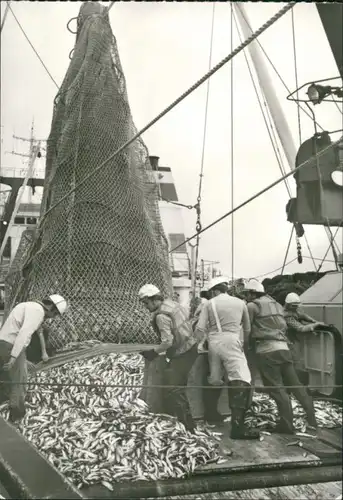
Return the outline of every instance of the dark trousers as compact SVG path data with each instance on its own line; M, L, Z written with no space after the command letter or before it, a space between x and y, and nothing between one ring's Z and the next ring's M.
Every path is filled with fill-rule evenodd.
M171 359L165 371L164 378L164 385L171 386L164 390L164 402L167 413L177 417L179 421L183 423L187 430L193 430L195 427L194 421L192 416L186 391L186 388L190 371L198 355L196 344L188 351ZM172 387L174 386L185 386L183 387Z
M316 426L316 421L312 398L308 394L304 386L301 385L293 364L290 351L280 350L269 353L256 355L258 365L264 386L273 386L273 389L268 389L269 394L275 401L277 405L280 419L280 426L286 430L293 431L293 412L290 398L284 386L299 386L290 390L302 406L304 408L309 425Z
M27 365L25 351L20 354L12 368L8 371L2 370L2 366L9 361L11 352L13 345L4 341L0 341L0 403L9 399L10 420L12 421L19 420L25 416L25 403L27 374Z

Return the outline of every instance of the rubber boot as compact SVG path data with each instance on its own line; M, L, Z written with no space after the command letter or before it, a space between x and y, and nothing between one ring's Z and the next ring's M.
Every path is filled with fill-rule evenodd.
M231 439L250 440L254 440L259 439L260 435L258 431L251 429L247 428L244 423L244 419L246 410L241 408L231 408L232 413L231 414L231 433L230 435Z
M218 412L218 404L221 394L222 388L220 387L218 388L204 388L203 391L204 415L204 420L209 424L221 424L224 420L224 416Z
M243 439L250 440L259 439L260 433L256 430L247 428L244 421L245 415L251 403L252 388L249 383L237 380L230 383L228 389L229 402L231 410L231 439Z

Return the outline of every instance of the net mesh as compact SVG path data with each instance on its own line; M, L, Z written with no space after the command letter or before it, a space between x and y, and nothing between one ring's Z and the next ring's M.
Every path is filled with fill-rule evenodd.
M140 287L147 282L155 283L166 296L172 294L171 275L168 260L168 244L164 234L159 213L157 183L149 161L148 151L142 140L138 139L116 156L65 200L54 208L61 198L106 160L137 132L133 122L127 96L125 80L118 53L116 41L111 29L107 13L101 5L89 2L82 5L78 17L78 28L74 52L64 80L54 102L54 109L50 135L47 144L46 174L41 211L41 220L36 233L24 233L16 259L10 269L6 282L6 312L17 303L24 300L41 299L51 293L60 293L71 303L68 314L52 325L54 342L58 347L69 339L85 340L95 338L102 341L155 343L157 339L151 328L149 315L138 303L137 294Z

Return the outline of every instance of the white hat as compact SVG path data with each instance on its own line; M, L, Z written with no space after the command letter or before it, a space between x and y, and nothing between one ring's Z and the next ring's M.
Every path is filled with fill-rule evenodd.
M65 313L68 307L67 301L61 296L57 294L54 294L49 296L49 298L55 306L61 315Z
M256 280L252 280L254 281L249 281L245 283L244 290L245 291L252 291L260 293L264 293L265 291L264 287L261 283Z
M161 293L160 291L155 285L151 284L144 284L146 285L142 286L138 293L139 299L139 300L143 300L141 299L152 297Z
M222 284L229 284L229 279L226 277L220 276L212 279L208 285L208 292L216 286Z
M286 296L285 301L285 303L288 304L300 304L301 301L299 295L295 293L290 293Z

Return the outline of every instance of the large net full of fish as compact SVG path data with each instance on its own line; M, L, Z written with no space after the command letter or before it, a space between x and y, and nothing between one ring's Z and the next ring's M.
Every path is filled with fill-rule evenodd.
M60 200L110 157L137 132L133 122L127 96L125 80L114 36L104 7L94 2L86 2L81 7L77 21L77 35L73 55L66 75L54 102L54 109L50 135L47 144L46 175L39 228L33 240L12 267L7 278L6 311L19 301L44 298L47 294L58 293L66 297L71 305L68 315L59 326L55 321L53 327L59 332L68 330L82 340L94 338L104 341L155 343L155 336L149 326L149 315L138 305L137 294L140 287L147 282L155 283L167 296L171 291L171 279L168 258L168 246L159 214L157 180L150 164L147 148L140 138L114 156L96 173L59 204ZM56 347L61 346L66 340L55 336Z

